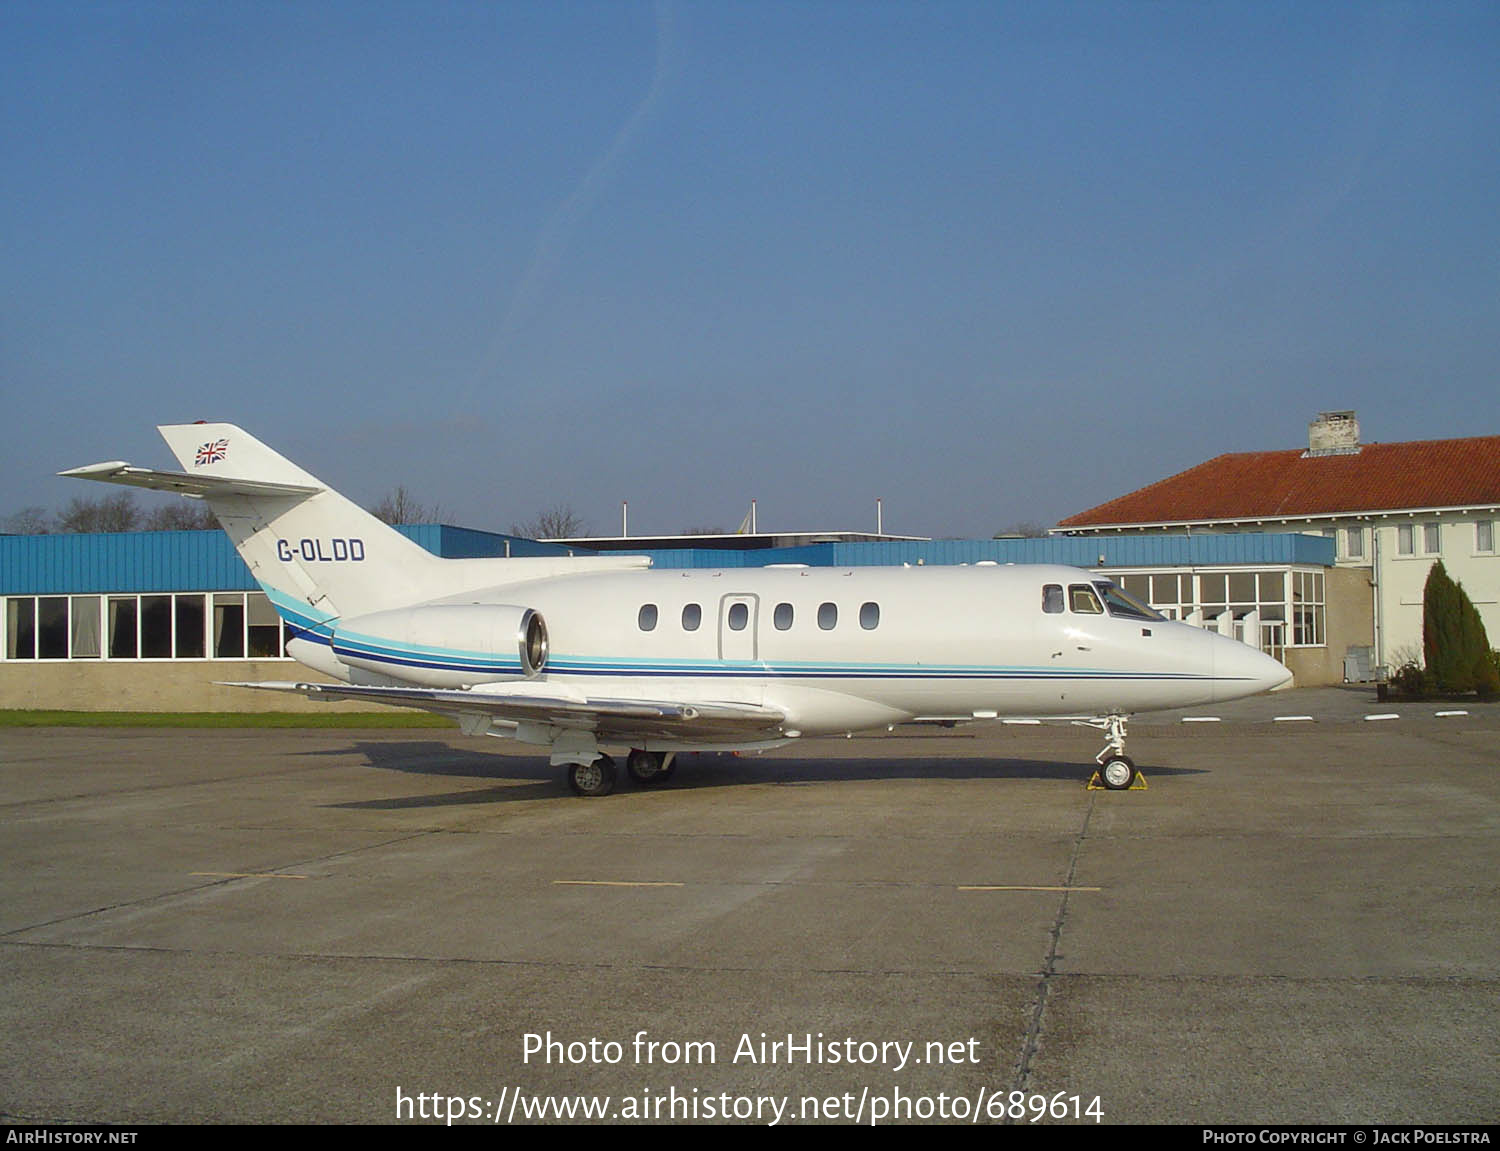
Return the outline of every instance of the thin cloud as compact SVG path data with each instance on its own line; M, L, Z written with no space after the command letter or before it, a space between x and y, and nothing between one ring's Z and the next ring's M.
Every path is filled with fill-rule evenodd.
M669 0L658 0L655 5L656 57L652 77L646 92L568 197L554 210L538 234L528 266L518 282L480 373L481 378L491 376L506 354L513 339L533 311L544 290L566 258L579 225L591 211L662 100L670 74L673 57L673 13Z

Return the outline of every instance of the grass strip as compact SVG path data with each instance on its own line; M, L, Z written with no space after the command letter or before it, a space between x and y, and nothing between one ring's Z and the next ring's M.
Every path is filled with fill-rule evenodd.
M320 729L395 728L452 728L452 720L428 713L361 713L343 712L309 713L139 712L0 709L0 727L133 727L245 729L297 728Z

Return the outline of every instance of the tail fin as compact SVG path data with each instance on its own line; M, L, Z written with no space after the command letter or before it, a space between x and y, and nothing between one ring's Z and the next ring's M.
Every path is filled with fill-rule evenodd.
M435 574L443 562L235 425L221 423L162 426L158 429L183 467L183 472L156 471L117 461L72 469L62 475L169 491L207 500L250 570L285 619L313 631L334 618L360 615L431 598L443 589Z
M203 493L256 579L283 612L311 609L311 619L321 622L337 617L360 615L431 596L430 574L441 561L237 426L221 423L162 426L158 429L188 475L206 485Z

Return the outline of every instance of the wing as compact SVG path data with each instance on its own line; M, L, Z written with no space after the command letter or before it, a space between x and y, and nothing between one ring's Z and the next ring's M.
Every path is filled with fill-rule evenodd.
M288 682L230 683L234 686L303 694L310 699L358 701L424 709L456 718L481 717L504 723L533 723L595 732L601 739L648 738L677 740L702 739L713 742L751 738L775 738L786 715L777 710L744 703L709 701L663 701L603 698L549 693Z

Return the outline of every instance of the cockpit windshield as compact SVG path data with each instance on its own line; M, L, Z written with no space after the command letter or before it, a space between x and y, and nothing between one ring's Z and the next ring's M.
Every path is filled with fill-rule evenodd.
M1165 617L1152 608L1136 599L1118 586L1108 581L1094 581L1094 585L1103 600L1110 615L1119 618L1152 621L1164 621Z

